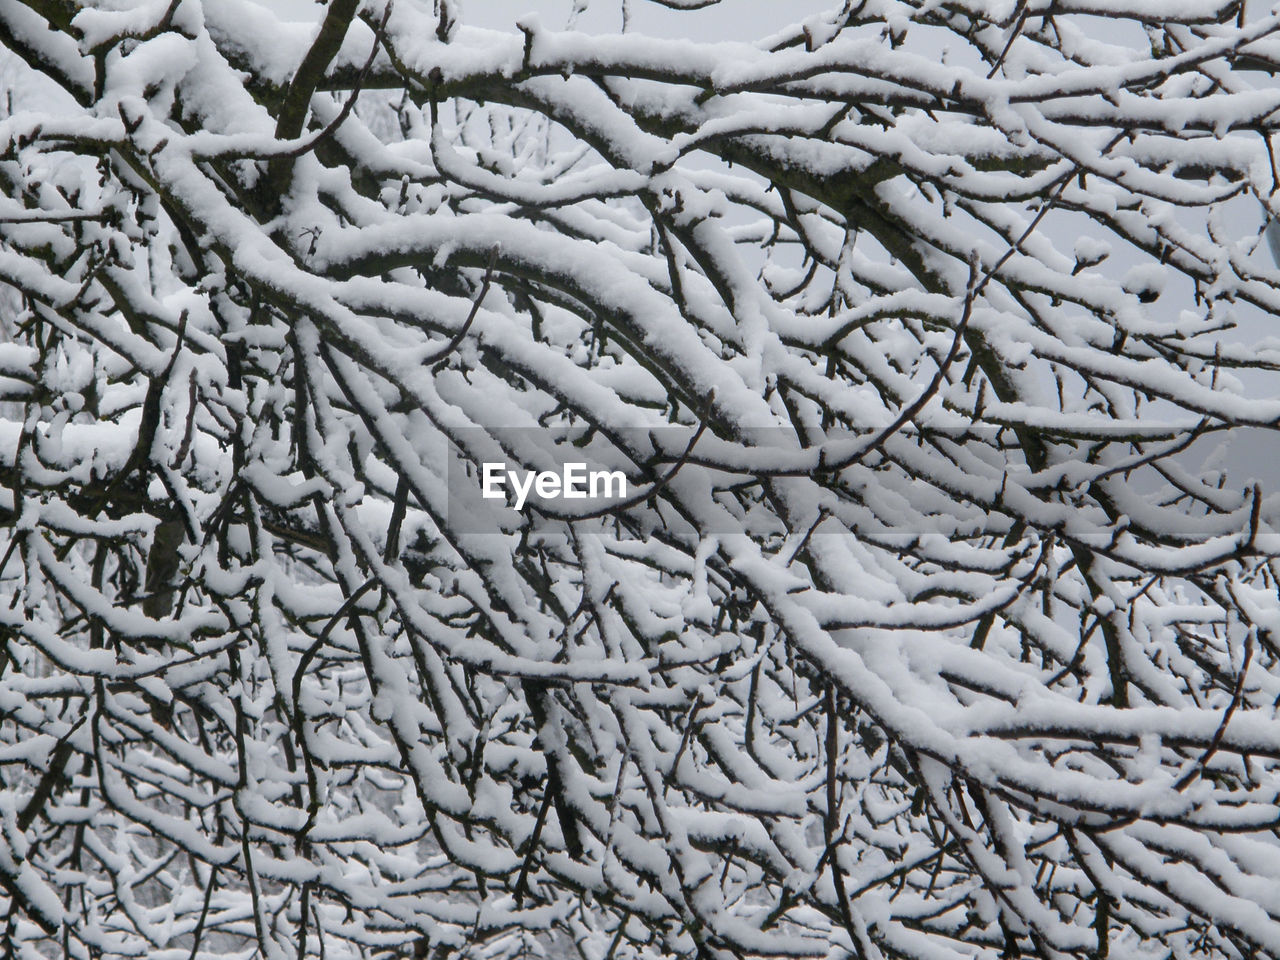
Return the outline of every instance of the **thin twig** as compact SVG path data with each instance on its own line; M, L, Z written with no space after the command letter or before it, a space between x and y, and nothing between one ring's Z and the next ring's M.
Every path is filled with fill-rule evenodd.
M500 248L495 244L492 248L483 281L480 289L472 304L470 312L463 325L447 345L437 352L421 361L423 366L431 366L448 356L458 347L467 334L478 313L480 307L489 288Z

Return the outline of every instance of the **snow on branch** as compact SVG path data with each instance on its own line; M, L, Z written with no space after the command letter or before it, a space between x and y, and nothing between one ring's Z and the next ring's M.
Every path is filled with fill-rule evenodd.
M661 960L751 958L1267 957L1280 955L1276 804L1280 796L1280 510L1268 446L1280 426L1280 270L1269 252L1280 216L1280 15L1213 0L869 0L795 11L796 24L753 42L649 37L644 18L727 23L741 8L714 0L657 0L614 35L542 22L477 23L483 3L333 0L303 21L266 0L11 1L0 12L0 870L0 940L14 956Z

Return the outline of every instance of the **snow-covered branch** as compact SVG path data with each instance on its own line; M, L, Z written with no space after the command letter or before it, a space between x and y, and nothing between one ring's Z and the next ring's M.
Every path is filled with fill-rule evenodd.
M16 0L0 6L6 108L0 124L0 937L16 956L639 958L1280 956L1278 507L1274 484L1234 470L1280 426L1280 341L1263 329L1280 310L1280 273L1261 240L1280 207L1274 139L1280 128L1280 16L1204 0L850 1L754 43L555 30L533 16L502 30L473 26L451 0L334 0L304 23L259 0ZM629 487L612 501L577 503L533 482L574 462ZM516 510L481 489L487 463L530 478ZM711 2L658 0L675 24Z

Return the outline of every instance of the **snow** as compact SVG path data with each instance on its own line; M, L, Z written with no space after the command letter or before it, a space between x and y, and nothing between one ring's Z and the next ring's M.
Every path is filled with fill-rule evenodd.
M73 13L0 7L0 306L0 911L30 955L127 956L585 956L589 958L1084 955L1127 958L1280 954L1276 840L1280 505L1264 444L1280 422L1272 137L1280 99L1255 57L1275 57L1280 15L1251 8L1240 24L1208 0L774 5L768 18L795 21L763 38L739 5L696 15L655 4L567 4L512 18L480 4L362 4L94 0ZM639 495L612 512L541 494L514 510L479 495L484 462L559 475L569 461L622 472ZM313 90L300 136L275 139L283 91ZM351 15L315 77L294 76L343 10Z

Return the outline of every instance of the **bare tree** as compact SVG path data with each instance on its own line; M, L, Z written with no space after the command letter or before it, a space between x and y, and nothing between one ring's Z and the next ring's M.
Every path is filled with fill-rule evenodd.
M1280 309L1280 274L1260 243L1277 194L1280 20L1209 0L852 0L754 44L554 31L529 18L507 32L465 25L451 0L331 0L310 23L287 22L268 0L6 0L0 7L10 106L0 125L0 279L7 288L0 360L0 912L6 957L294 957L871 958L1280 956L1277 499L1204 458L1221 441L1251 444L1280 424L1280 339L1248 334ZM627 493L599 504L536 491L520 511L483 494L485 463L548 472L576 460L625 477Z

